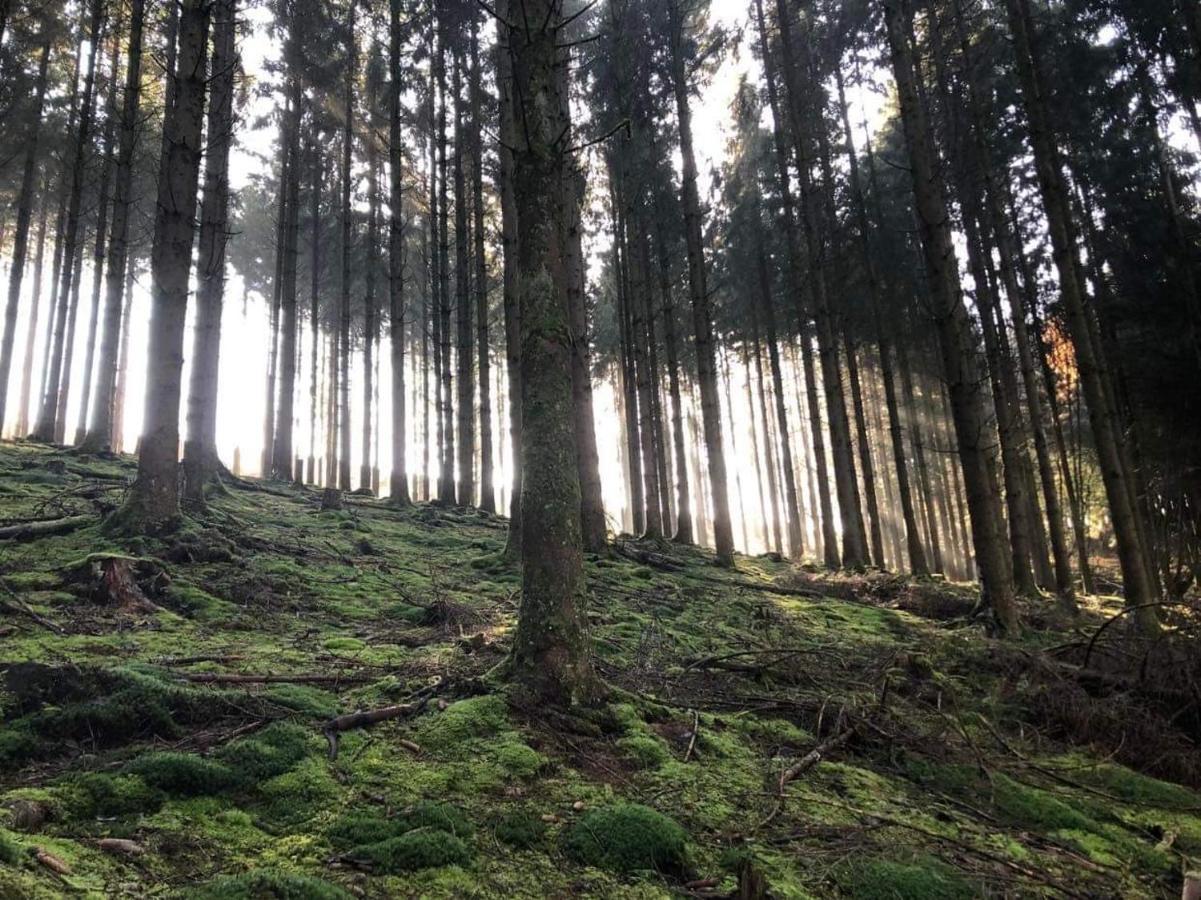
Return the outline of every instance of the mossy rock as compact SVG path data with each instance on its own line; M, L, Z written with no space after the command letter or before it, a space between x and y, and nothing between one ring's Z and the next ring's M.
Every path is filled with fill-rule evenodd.
M563 845L572 857L586 864L622 873L629 873L640 870L679 871L685 864L687 835L683 828L672 819L640 804L622 803L588 812L567 833Z
M890 859L861 859L843 864L836 873L836 879L844 892L857 900L969 900L979 894L978 888L946 865L933 858L921 857L909 862Z
M114 776L102 773L90 773L80 777L76 783L81 797L86 797L85 808L80 810L81 814L108 818L155 812L161 807L165 799L163 791L149 784L141 776L131 774Z
M495 824L494 833L499 841L515 848L526 849L538 844L546 837L547 825L534 813L526 811L516 811L505 815Z
M132 762L128 768L129 772L142 778L146 784L175 796L186 797L222 793L235 785L238 779L229 767L219 762L191 754L167 751L145 754Z
M455 836L444 831L430 829L413 831L373 844L362 845L349 852L353 858L370 864L374 871L388 874L454 865L465 865L471 862L471 851L467 844Z
M247 873L220 878L201 886L183 891L182 896L188 900L351 900L352 895L338 886L311 876L268 869L262 869Z

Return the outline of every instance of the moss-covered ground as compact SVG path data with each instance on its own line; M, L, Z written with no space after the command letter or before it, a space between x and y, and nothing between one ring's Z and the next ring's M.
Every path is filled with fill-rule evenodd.
M519 572L504 562L505 521L470 511L388 505L355 496L342 511L321 511L317 492L250 483L215 497L170 534L131 538L106 533L101 516L119 503L133 464L23 444L0 447L0 524L83 514L95 523L60 535L0 546L0 898L107 897L299 898L728 896L910 898L994 896L1179 897L1182 871L1201 855L1201 796L1196 791L1195 738L1166 710L1071 676L1071 655L1118 600L1098 599L1074 623L1057 619L1051 599L1029 604L1027 637L1001 645L972 617L968 589L875 576L839 578L764 559L739 558L736 572L716 569L703 551L625 543L613 556L589 559L591 639L610 697L600 709L572 716L523 704L499 675L519 602ZM322 727L334 715L407 703L407 715L338 734L336 758ZM148 605L111 602L87 579L118 557Z

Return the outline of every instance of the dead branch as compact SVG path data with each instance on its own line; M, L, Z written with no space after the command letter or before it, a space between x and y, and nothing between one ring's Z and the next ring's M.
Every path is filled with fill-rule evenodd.
M175 677L194 683L221 684L272 684L281 683L304 684L347 683L359 683L372 680L371 677L359 674L339 673L326 675L308 674L282 675L258 674L194 673L180 673Z
M786 785L816 766L830 752L844 745L855 735L854 727L849 727L824 741L781 774L778 791L782 795Z
M412 717L423 711L431 698L444 687L445 682L438 681L418 691L410 702L388 706L372 710L364 710L338 716L326 722L322 728L329 744L329 759L337 760L339 736L341 732L370 726L381 722ZM412 752L419 752L420 748L410 742L403 745Z
M0 528L0 540L26 541L43 537L64 534L77 530L94 521L94 517L87 515L77 515L61 518L20 523Z

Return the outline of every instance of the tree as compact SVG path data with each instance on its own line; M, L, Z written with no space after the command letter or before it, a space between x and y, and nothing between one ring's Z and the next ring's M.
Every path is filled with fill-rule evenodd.
M134 527L158 526L174 520L179 514L178 480L179 418L184 332L192 252L195 236L194 213L198 186L207 75L206 59L211 6L208 0L181 0L176 66L171 75L175 83L164 119L164 151L161 156L151 264L152 284L151 293L152 311L147 351L148 371L143 434L138 454L138 474L118 518Z
M402 0L389 0L389 232L389 284L390 344L392 376L392 461L390 481L390 501L401 506L410 502L407 468L405 385L404 362L406 313L405 280L404 162L401 125L401 110L403 90L401 60L402 42L400 13Z
M522 594L512 660L513 677L533 695L558 703L586 702L598 697L599 685L591 665L585 614L587 591L584 578L580 526L580 492L573 413L571 354L560 214L570 140L562 139L570 130L569 108L562 95L568 86L564 55L559 47L563 0L527 0L523 16L509 26L516 113L523 126L514 149L514 196L517 216L519 255L518 292L521 311L522 497Z

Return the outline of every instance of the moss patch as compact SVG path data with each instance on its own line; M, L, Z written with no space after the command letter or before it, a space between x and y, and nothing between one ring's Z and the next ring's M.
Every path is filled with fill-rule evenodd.
M563 846L570 855L586 864L623 873L629 873L639 870L679 871L684 866L687 834L675 821L645 806L633 803L622 803L587 813L567 833Z

